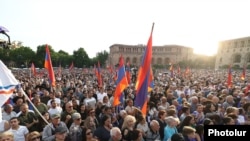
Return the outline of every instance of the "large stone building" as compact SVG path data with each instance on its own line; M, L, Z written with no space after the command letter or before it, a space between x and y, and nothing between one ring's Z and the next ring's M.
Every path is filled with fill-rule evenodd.
M215 69L218 69L222 67L229 66L229 65L236 66L241 68L245 65L250 65L250 37L242 37L244 38L239 38L235 39L225 40L220 42L219 45L217 53L215 65Z
M167 65L170 63L177 63L184 60L188 60L192 59L193 55L193 48L177 45L165 45L163 46L153 46L152 64L155 65ZM129 45L115 44L111 46L110 47L110 54L108 60L108 64L118 64L118 61L121 54L124 58L126 62L128 61L133 65L139 66L141 62L146 46L147 45Z

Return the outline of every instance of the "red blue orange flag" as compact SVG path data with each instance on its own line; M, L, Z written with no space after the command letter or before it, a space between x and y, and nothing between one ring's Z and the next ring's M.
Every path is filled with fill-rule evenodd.
M126 67L126 75L128 83L129 85L131 83L131 79L130 70L130 64L128 60Z
M47 44L46 46L46 52L45 59L44 68L47 69L49 77L49 79L51 86L53 86L54 88L56 80L55 79L54 71L52 65L50 54L49 48Z
M149 81L148 92L151 92L152 91L154 86L154 83L153 78L154 80L153 76L153 72L151 66L150 68L150 72Z
M32 61L31 66L31 72L32 72L35 77L36 75L36 69L34 63Z
M174 69L173 64L171 64L169 69L170 71L170 75L172 79L174 76Z
M232 86L232 71L231 64L228 69L228 77L227 82L228 88L231 88Z
M140 66L138 73L136 88L136 95L135 102L135 106L139 108L144 116L146 115L147 109L148 94L148 90L150 75L151 68L152 52L152 35L154 26L154 22L152 28L151 32L147 45L146 49L144 53L143 59Z
M121 102L123 91L128 87L128 83L127 81L125 69L124 62L122 55L121 54L119 61L118 76L118 77L116 81L116 87L115 91L114 96L113 106L116 106L120 104Z
M73 60L69 68L70 73L74 68L74 65Z
M241 76L241 80L245 80L246 74L246 66L244 64Z
M97 75L98 85L100 87L102 87L102 78L101 73L100 62L98 60L97 73L96 71Z

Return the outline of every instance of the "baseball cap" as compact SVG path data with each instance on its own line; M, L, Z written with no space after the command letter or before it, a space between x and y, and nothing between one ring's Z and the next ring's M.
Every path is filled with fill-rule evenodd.
M73 115L72 113L72 119L74 120L82 118L80 117L82 116L78 113L74 113Z
M62 126L60 126L55 129L55 133L63 133L67 132L67 128Z
M61 117L60 114L52 114L51 117L52 119L56 118L60 118Z

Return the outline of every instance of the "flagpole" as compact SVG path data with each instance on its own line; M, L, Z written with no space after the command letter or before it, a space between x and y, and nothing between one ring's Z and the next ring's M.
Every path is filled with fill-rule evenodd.
M54 129L49 123L38 110L35 106L27 95L24 91L22 87L21 89L22 94L23 93L27 100L28 100L35 110L39 115L45 122L45 123L51 127L53 129Z

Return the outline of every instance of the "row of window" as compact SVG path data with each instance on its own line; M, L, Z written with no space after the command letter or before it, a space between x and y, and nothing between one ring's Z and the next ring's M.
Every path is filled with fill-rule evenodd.
M229 49L230 48L245 47L250 47L250 38L249 40L235 41L226 42L222 43L221 44L222 47L225 48Z
M225 52L227 53L231 51L228 49L225 51L225 50L221 50L221 54L223 54ZM239 51L245 51L243 49L239 49ZM233 49L232 52L235 52L237 50ZM247 48L247 51L249 51L249 48Z
M119 47L119 52L144 52L145 50L145 48L129 48ZM174 48L168 47L170 48L153 48L153 52L159 52L168 51L166 52L176 51L181 52L182 49L180 48Z
M241 61L246 62L250 62L250 56L249 54L246 58L246 60L242 60L242 56L239 54L237 56L236 54L233 58L233 63L240 63ZM220 64L222 61L222 56L219 60Z

